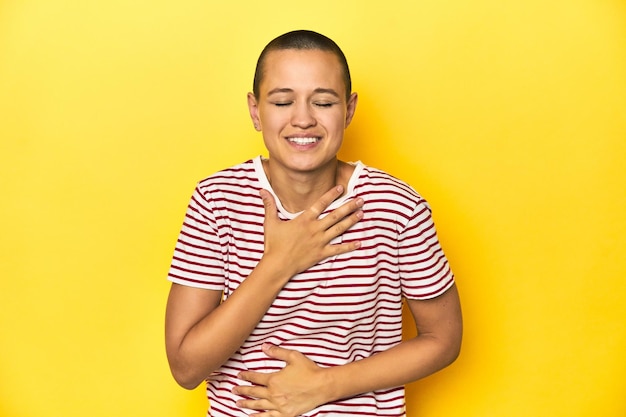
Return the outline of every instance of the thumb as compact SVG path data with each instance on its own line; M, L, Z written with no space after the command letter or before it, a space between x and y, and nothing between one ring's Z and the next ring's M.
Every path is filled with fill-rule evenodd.
M263 202L265 210L265 222L271 221L278 218L278 212L274 197L270 192L264 189L259 190L259 194Z

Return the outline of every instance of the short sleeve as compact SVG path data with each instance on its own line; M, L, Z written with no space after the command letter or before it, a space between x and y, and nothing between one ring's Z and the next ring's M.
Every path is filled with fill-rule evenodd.
M202 192L199 185L194 191L190 200L179 236L175 247L172 261L168 275L168 279L174 283L199 288L222 291L224 287L225 278L224 269L224 255L222 251L224 247L221 243L219 234L216 225L215 206Z
M442 294L454 284L454 277L447 259L440 244L432 217L430 208L424 200L419 201L405 228L399 234L399 263L402 288L404 296L411 299L418 299L423 300L437 297Z

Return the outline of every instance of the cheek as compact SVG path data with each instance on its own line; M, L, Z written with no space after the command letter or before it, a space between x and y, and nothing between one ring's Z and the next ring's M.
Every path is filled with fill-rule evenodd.
M279 129L287 123L288 119L283 115L272 113L264 113L260 118L261 122L263 126L264 130L275 130Z
M345 113L335 114L329 117L324 120L325 127L326 126L328 131L335 133L341 132L342 135L345 128Z

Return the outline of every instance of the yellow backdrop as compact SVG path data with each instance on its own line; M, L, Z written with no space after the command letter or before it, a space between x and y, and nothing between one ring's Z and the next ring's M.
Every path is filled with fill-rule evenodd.
M291 29L308 28L324 32L342 45L350 61L360 104L341 156L384 169L412 183L432 204L443 244L455 269L463 303L466 331L461 358L448 369L408 387L409 417L625 416L626 288L626 5L621 0L475 0L378 2L322 0L314 3L127 0L99 1L5 0L0 3L0 415L13 417L58 416L203 416L206 406L202 388L189 393L176 386L169 374L163 347L163 314L168 285L165 277L186 204L197 179L263 152L261 140L249 122L245 100L257 55L268 39Z

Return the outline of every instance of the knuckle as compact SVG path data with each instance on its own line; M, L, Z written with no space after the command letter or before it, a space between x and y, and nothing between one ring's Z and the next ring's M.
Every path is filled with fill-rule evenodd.
M288 359L293 360L297 359L299 357L300 353L301 352L293 350L288 352Z
M335 228L337 233L337 237L338 236L346 231L349 225L343 222L339 223L335 226Z
M336 223L338 221L343 217L339 215L337 211L330 212L327 216L330 221L332 221L332 223Z

